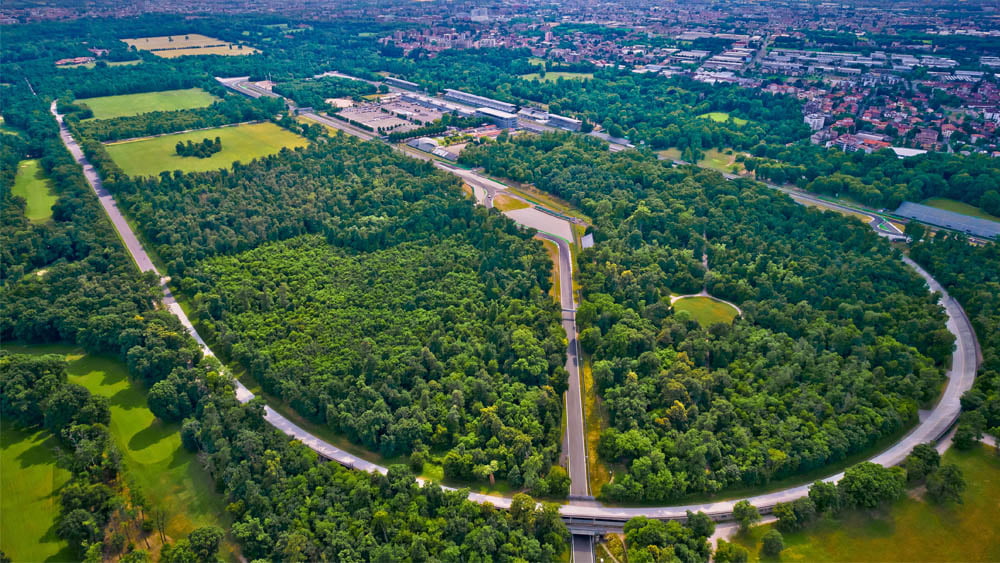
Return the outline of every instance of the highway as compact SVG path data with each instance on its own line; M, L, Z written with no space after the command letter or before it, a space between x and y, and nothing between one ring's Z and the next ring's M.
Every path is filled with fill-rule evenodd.
M573 498L559 510L574 535L574 553L580 548L579 561L593 559L590 543L580 538L579 534L595 534L620 528L624 521L638 515L664 519L684 519L686 511L702 511L721 521L731 518L732 506L738 499L679 506L627 508L606 506L594 501L578 498L587 496L586 462L575 321L575 300L572 289L572 264L569 241L544 231L540 236L556 243L559 249L561 292L563 323L568 339L567 368L570 374L570 390L567 394L567 446ZM871 461L888 466L900 463L915 445L940 440L954 423L960 411L959 398L973 383L977 366L977 341L971 325L960 305L925 271L905 257L905 262L927 281L930 288L942 295L941 303L948 314L947 328L956 336L956 347L943 396L922 421L895 445L873 457ZM104 189L98 175L70 134L53 103L51 110L59 122L62 140L78 162L113 225L139 269L160 274L118 208L112 195ZM268 422L292 438L300 440L323 457L353 469L386 473L385 468L345 452L309 433L267 406L264 415ZM776 503L791 501L807 494L808 484L752 497L748 499L766 515ZM161 277L165 305L184 325L208 356L214 355L174 299L167 285L168 280ZM502 184L467 170L458 176L477 183L489 194L485 203L490 204ZM503 508L510 506L510 498L472 493L469 499ZM236 396L242 403L251 400L254 394L234 378ZM843 474L839 473L824 479L835 483ZM795 192L796 199L811 198ZM836 205L822 200L824 206Z

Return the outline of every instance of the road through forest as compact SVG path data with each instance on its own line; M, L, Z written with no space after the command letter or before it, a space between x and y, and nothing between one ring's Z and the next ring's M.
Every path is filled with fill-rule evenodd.
M873 462L888 466L900 463L915 445L940 439L954 422L960 411L959 397L972 385L977 364L975 335L962 307L924 270L905 257L903 261L925 279L931 289L941 294L941 303L948 315L947 327L956 337L956 347L943 396L920 423L892 447L871 458ZM572 500L559 510L572 530L579 532L619 529L624 521L637 515L665 519L683 519L687 510L702 511L722 520L729 516L736 499L679 506L629 508L608 506L592 501ZM105 190L95 169L87 160L66 127L54 104L51 109L60 124L62 140L79 163L109 218L140 270L157 272L161 276L137 237L119 210L112 195ZM324 457L358 470L386 472L385 468L343 451L302 429L267 406L266 420L286 434L301 441ZM570 358L576 358L575 319L569 321L566 314L576 310L572 289L572 262L568 242L556 236L542 234L559 245L561 288L564 313L563 324L567 330ZM582 485L574 479L573 495L586 488L585 453L583 443L582 408L567 404L581 416L579 430L572 429L573 439L569 440L571 476L578 471L573 469L573 458L584 463ZM808 484L750 497L750 501L766 513L776 502L787 502L806 495ZM207 355L213 355L172 296L165 279L161 277L165 305L178 317ZM510 498L476 493L471 493L469 499L505 508L510 506ZM235 379L237 397L245 403L254 395ZM833 482L840 479L842 472L824 479ZM571 454L577 447L584 453L576 457ZM567 365L567 369L578 368L578 360L574 360L574 365ZM577 374L576 400L580 400Z

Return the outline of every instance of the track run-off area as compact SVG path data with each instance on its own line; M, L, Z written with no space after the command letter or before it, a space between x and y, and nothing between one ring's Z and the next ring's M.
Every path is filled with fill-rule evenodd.
M539 231L540 236L555 243L558 248L558 271L561 289L562 323L567 335L567 369L570 375L566 401L567 429L564 443L572 482L569 502L560 506L560 511L574 537L574 553L581 535L595 535L621 528L628 519L639 516L661 519L685 519L687 511L702 511L718 521L730 520L734 504L743 498L696 504L655 507L623 507L607 506L589 497L579 368L580 362L577 339L571 248L572 240L564 237L565 232L573 233L569 220L539 211L532 203L531 211L544 216L544 224L532 213L533 220L520 223L517 212L506 213L516 222ZM970 322L960 304L927 272L907 257L902 261L921 276L932 291L941 294L940 303L948 314L947 328L956 338L947 384L941 397L932 409L922 413L920 422L895 444L869 460L888 467L901 463L916 444L941 441L960 415L960 396L972 386L978 364L978 344ZM159 276L165 307L180 320L207 356L214 356L171 293L167 279L156 267L116 204L113 196L104 188L97 172L87 159L52 103L51 111L59 123L62 140L83 170L101 205L140 271L153 271ZM344 451L301 428L267 405L264 417L272 426L314 450L322 457L356 470L385 473L388 469ZM435 161L438 168L456 175L476 189L477 202L491 208L493 200L500 192L523 200L500 183L474 172ZM763 513L768 514L775 504L806 496L810 485L806 484L746 498ZM491 504L499 508L509 508L512 498L471 492L468 497L475 502ZM237 399L244 403L253 399L255 394L233 377ZM321 118L324 123L353 134L348 125L333 119ZM839 472L822 480L837 482L844 474ZM431 158L405 150L408 155L427 159ZM879 234L890 234L872 225Z

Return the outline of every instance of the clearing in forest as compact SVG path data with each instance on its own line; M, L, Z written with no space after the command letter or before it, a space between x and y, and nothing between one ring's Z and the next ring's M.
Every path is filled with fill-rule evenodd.
M117 117L138 115L154 111L171 111L207 107L219 99L215 96L199 88L183 89L78 99L76 102L87 105L94 113L93 119L108 119Z
M279 152L284 147L293 148L307 146L308 140L272 123L264 123L233 126L168 135L107 145L107 151L124 172L133 176L152 176L164 171L200 172L227 168L236 161L247 163L251 160ZM190 141L197 143L206 138L213 140L218 136L221 140L223 149L207 158L177 156L175 144Z
M501 211L509 211L531 207L531 205L517 198L503 194L495 196L493 203L496 208Z
M728 121L731 117L729 113L715 111L717 112L710 112L697 116L700 118L706 118L720 123ZM745 119L737 117L732 117L733 121L736 125L741 126L749 122Z
M59 196L52 191L51 182L45 177L38 160L23 160L18 166L12 193L26 200L25 216L31 221L37 223L48 221L52 215L52 208Z
M676 312L686 312L704 328L717 323L731 323L738 313L736 309L724 302L705 296L693 296L678 299L671 304Z
M940 209L982 219L1000 222L1000 217L988 213L978 207L952 199L941 197L934 197L923 201L921 204Z

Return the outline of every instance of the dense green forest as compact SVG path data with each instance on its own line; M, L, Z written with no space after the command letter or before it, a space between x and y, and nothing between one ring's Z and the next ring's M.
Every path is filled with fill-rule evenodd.
M1000 246L993 244L978 246L970 245L963 235L939 235L916 243L911 252L912 258L928 269L961 304L969 316L979 341L983 358L973 388L962 397L963 414L955 437L956 447L971 447L984 432L1000 437Z
M301 107L325 108L329 107L325 100L331 98L355 98L376 93L378 89L373 85L365 82L329 76L291 81L278 84L274 87L274 92L293 100Z
M595 246L579 254L579 276L584 298L578 310L581 345L592 356L594 379L610 413L611 427L601 436L599 453L606 461L624 464L629 473L604 487L602 495L613 500L669 501L691 492L713 492L732 486L756 485L838 461L915 422L917 408L936 397L944 365L952 351L953 337L944 327L942 312L917 275L901 265L896 252L863 226L798 204L781 194L746 179L728 183L719 174L687 167L673 168L640 151L609 153L600 143L572 135L541 135L476 147L462 154L465 163L484 167L493 174L529 183L572 202L594 219ZM704 284L711 293L741 305L744 315L733 324L702 328L682 314L672 314L668 295L697 292ZM701 252L708 252L709 272L700 265Z
M0 340L32 342L72 342L92 353L116 355L127 363L131 376L155 385L150 407L162 418L184 417L183 437L186 447L202 452L202 460L229 501L234 523L232 531L249 559L298 560L480 560L484 559L550 561L565 550L568 534L553 506L537 507L529 497L518 497L518 510L507 512L469 502L462 491L446 492L436 487L419 488L406 467L392 467L388 476L353 472L332 463L320 463L313 452L272 429L263 419L263 404L240 405L215 360L205 359L174 316L153 307L160 293L154 278L136 272L74 162L58 140L56 124L43 101L32 96L25 85L2 89L4 111L17 115L24 143L4 143L1 154L3 284L0 288ZM29 394L48 390L49 382L58 386L59 363L55 361L14 359L21 368L3 369L4 424L16 408L37 424L37 412L67 413L74 432L88 432L100 449L101 424L89 428L91 412L100 415L100 400L86 399L71 386L51 397L67 395L79 405L94 403L97 407L63 409ZM12 167L26 151L40 157L60 196L52 222L32 226L23 219L23 200L11 196ZM63 526L81 532L80 548L101 551L109 548L104 534L94 528L105 506L100 504L86 514L68 511ZM171 550L178 560L193 560L205 533L179 542ZM67 506L88 510L82 503L104 491L100 485L85 485ZM182 390L188 403L179 411L176 403L162 400ZM530 245L521 234L512 245ZM142 553L132 552L131 560L143 560ZM480 221L498 221L482 215Z
M747 168L755 171L758 178L782 184L795 183L810 191L849 198L870 206L895 209L902 201L918 201L937 196L948 197L981 207L989 213L1000 213L1000 162L984 155L972 155L966 156L933 152L900 160L894 152L886 150L868 155L861 152L850 153L813 146L797 144L789 147L757 145L751 152L756 158L749 158L744 163Z
M387 147L337 135L304 150L290 151L224 172L132 179L118 173L97 142L85 145L111 188L152 241L182 291L190 296L205 333L220 354L239 363L268 391L288 401L299 413L389 457L420 450L444 463L446 477L461 480L505 479L539 494L565 495L559 474L547 479L558 452L562 391L566 388L565 337L559 325L556 305L547 297L551 265L541 245L507 219L467 204L455 180L425 163L406 158ZM265 245L303 235L316 235L288 245Z

